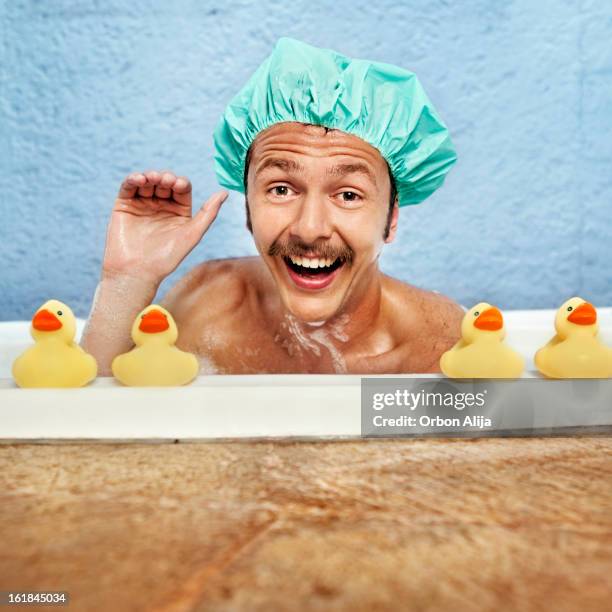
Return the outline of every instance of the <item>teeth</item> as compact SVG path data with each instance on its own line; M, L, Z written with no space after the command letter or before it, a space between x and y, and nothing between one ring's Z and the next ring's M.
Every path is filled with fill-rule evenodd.
M291 261L296 265L303 267L310 268L317 268L328 267L332 265L336 261L332 259L312 258L290 257Z

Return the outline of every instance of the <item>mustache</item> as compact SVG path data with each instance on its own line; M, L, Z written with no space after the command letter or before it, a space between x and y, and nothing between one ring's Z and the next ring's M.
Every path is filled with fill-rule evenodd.
M312 244L308 244L300 240L291 240L284 242L275 240L268 249L267 254L272 257L276 256L287 257L315 257L323 259L339 260L343 263L350 265L354 262L354 251L347 245L340 247L335 247L326 242L320 241L316 241Z

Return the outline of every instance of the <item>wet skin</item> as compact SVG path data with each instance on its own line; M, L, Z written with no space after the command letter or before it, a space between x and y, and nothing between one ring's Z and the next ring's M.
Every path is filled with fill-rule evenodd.
M201 357L202 373L374 373L439 372L439 357L459 339L463 309L444 296L403 283L379 272L378 259L384 245L395 238L400 210L395 204L386 236L391 188L387 165L378 151L363 140L339 131L295 123L278 124L261 133L252 145L246 194L258 257L207 261L193 268L160 302L173 314L180 331L177 346ZM173 172L132 173L122 184L109 225L101 282L81 344L99 360L101 374L107 373L113 356L130 348L126 343L134 315L152 301L161 281L172 272L207 231L227 194L214 194L195 215L191 213L191 183Z
M206 367L225 372L326 372L385 373L438 371L439 356L458 340L463 311L449 299L390 278L379 271L378 258L384 245L395 238L399 211L395 205L389 235L384 239L391 187L386 164L379 152L361 139L338 131L292 123L276 125L260 134L252 150L247 186L252 232L260 257L207 262L192 271L167 297L165 303L178 319L182 347L210 357ZM350 261L340 266L331 276L331 282L320 288L301 283L286 260L288 256L333 258L350 252Z

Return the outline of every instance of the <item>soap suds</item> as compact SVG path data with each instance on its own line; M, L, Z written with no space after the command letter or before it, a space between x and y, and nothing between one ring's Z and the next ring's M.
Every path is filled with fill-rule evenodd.
M133 323L138 313L155 298L155 287L150 283L141 279L129 277L105 278L97 285L92 302L91 309L80 340L80 344L85 351L93 355L98 362L99 375L106 376L111 374L111 364L114 357L131 349L134 344L131 337L131 331Z
M347 369L345 360L342 354L334 344L327 331L323 329L319 329L312 333L312 336L318 343L327 348L331 356L334 369L336 373L346 373Z
M345 332L345 328L350 319L349 314L344 314L331 324L329 330L321 328L311 333L311 337L327 348L331 356L334 369L337 373L346 373L347 369L346 362L343 355L333 342L332 338L342 342L346 342L350 339Z
M220 372L216 365L214 363L209 357L201 355L196 355L199 363L199 375L210 375L219 374Z
M223 369L218 366L212 358L215 348L219 346L222 338L219 334L207 328L200 334L195 347L195 352L200 364L200 375L221 374L225 373Z
M274 340L287 350L288 354L292 356L303 351L314 353L316 356L320 356L320 348L317 344L307 337L296 318L290 314L286 314L283 321L281 321L280 326L281 332L277 333ZM286 332L290 337L284 337L282 332Z
M83 333L83 338L91 332L92 321L96 321L96 335L113 344L123 340L125 344L132 345L131 332L132 325L136 316L147 304L134 304L135 283L133 279L118 278L111 280L105 280L97 285L92 302L92 306ZM107 295L102 295L103 290Z
M321 357L321 348L328 349L335 373L345 373L347 368L345 359L341 351L333 341L347 342L349 338L345 332L345 328L350 319L349 314L343 314L326 328L322 326L327 323L327 321L302 323L292 315L286 314L280 325L280 331L276 335L274 339L280 346L286 350L290 357L302 352L311 353L318 357ZM303 326L315 327L315 331L305 331Z

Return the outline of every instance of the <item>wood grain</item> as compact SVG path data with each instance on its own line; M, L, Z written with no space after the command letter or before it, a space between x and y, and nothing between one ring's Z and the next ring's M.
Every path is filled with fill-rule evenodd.
M609 610L612 596L612 437L580 438L308 442L254 442L178 444L17 444L0 446L2 548L0 552L0 589L53 589L70 591L72 610L139 610L171 612L218 610L541 610L570 611Z

